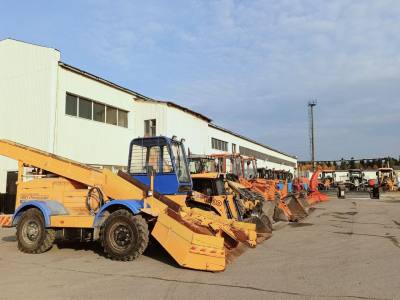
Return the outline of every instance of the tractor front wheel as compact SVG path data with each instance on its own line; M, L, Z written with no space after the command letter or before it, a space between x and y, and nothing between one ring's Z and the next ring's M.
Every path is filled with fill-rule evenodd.
M100 238L103 249L107 256L113 260L128 261L134 260L142 254L147 247L149 240L149 232L147 222L139 215L133 215L128 211L123 208L112 213L106 220L100 230Z
M46 229L43 215L37 208L32 208L25 211L22 215L18 223L17 228L17 233L18 249L23 252L27 253L36 254L43 253L51 248L55 239L55 231L52 229Z

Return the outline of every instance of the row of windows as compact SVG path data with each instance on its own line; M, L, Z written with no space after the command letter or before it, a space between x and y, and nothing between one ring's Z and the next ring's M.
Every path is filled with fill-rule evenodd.
M66 106L65 111L67 115L75 116L87 119L119 126L128 128L128 111L123 110L100 103L78 96L67 93L66 96Z
M248 156L252 156L258 159L267 161L279 164L288 165L286 166L296 167L296 164L293 162L283 159L278 158L271 155L266 154L258 151L241 146L239 148L240 154L242 154Z
M223 151L228 151L228 142L223 141L215 138L212 138L211 141L212 149L215 149Z

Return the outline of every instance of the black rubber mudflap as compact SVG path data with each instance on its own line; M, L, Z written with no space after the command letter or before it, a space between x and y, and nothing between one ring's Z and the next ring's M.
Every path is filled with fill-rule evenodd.
M298 199L297 199L293 196L289 196L286 200L285 198L285 202L292 213L293 215L293 220L290 221L296 221L300 220L304 218L308 215L306 211L301 204L300 204Z

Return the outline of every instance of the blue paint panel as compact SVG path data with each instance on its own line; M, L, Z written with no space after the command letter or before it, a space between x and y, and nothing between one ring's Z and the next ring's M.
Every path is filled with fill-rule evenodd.
M288 182L288 193L292 193L293 191L293 186L292 182Z
M279 190L282 191L284 188L284 184L281 182L280 181L277 185Z
M170 174L157 174L154 178L154 189L159 193L165 195L177 194L178 192L179 187L179 183L174 172ZM133 175L133 177L148 186L150 185L150 178L146 175Z
M138 214L144 206L144 201L142 200L113 200L108 202L108 203L101 207L101 209L96 215L94 222L93 227L96 227L98 225L103 214L109 208L116 205L120 206L124 206L126 208L134 214Z
M50 227L51 225L50 220L50 216L55 215L65 215L69 213L62 204L56 201L49 200L47 201L32 200L30 201L24 201L16 210L13 216L13 226L17 225L19 219L24 211L30 208L35 208L39 209L42 213L44 217L45 221L45 226Z

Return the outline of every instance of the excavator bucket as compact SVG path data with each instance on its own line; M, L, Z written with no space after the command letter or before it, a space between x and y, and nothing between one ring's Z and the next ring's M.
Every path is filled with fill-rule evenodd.
M292 220L290 221L298 221L304 218L308 215L308 213L307 209L306 209L295 195L289 194L283 199L288 207L292 216Z
M229 188L240 198L236 201L241 201L242 210L248 210L242 214L247 214L243 221L250 223L256 224L256 230L260 237L267 236L272 232L272 226L273 214L274 208L270 209L270 213L264 209L266 200L260 193L250 190L252 189L247 188L240 183L233 181L227 181Z
M297 193L299 194L294 194L294 195L299 203L303 208L308 215L311 210L311 205L308 203L307 198L307 194L305 193Z

